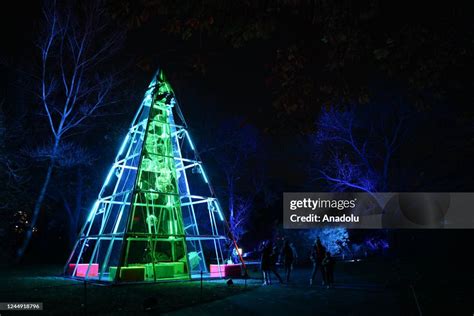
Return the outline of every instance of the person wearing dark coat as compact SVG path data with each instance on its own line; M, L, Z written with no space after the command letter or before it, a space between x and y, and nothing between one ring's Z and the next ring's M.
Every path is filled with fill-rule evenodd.
M263 277L263 285L268 285L271 283L270 280L271 260L272 249L271 245L269 241L267 241L263 243L261 251L261 261L260 266L262 271Z
M279 274L277 270L276 265L278 259L277 246L273 247L270 258L270 271L276 276L280 283L281 285L283 282L283 280ZM271 277L270 279L270 285L271 283Z
M322 266L324 267L324 271L326 276L326 284L328 288L333 285L334 281L334 270L335 262L331 255L329 251L327 251L324 258L322 262Z
M326 284L326 275L324 271L324 268L322 264L324 258L326 254L326 250L324 246L323 246L319 237L318 237L313 246L311 252L310 259L311 259L313 263L313 267L312 274L310 280L310 285L312 285L315 280L318 271L320 271L322 276L322 281L323 285Z
M290 276L292 268L294 261L294 253L292 248L288 240L285 240L282 250L281 255L285 271L287 284L290 280Z

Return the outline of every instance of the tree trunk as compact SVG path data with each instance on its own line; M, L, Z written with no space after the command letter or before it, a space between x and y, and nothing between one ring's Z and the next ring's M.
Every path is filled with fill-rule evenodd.
M17 255L16 262L18 263L22 260L26 250L31 240L34 228L38 220L42 205L45 198L46 194L51 178L56 158L56 155L59 143L59 139L56 139L51 156L48 168L45 179L38 197L35 203L33 213L30 224L27 229L23 242L21 246L17 251Z

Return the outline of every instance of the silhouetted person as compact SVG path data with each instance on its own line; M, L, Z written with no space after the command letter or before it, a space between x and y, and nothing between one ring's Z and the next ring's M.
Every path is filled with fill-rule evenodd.
M326 284L328 288L333 285L334 281L334 271L335 261L333 257L331 255L329 251L327 251L323 260L322 263L326 277Z
M316 277L317 271L321 271L323 286L326 282L325 277L324 266L323 268L322 263L326 253L326 249L325 248L322 244L319 237L318 237L312 248L310 258L312 260L313 264L313 268L311 277L310 281L310 285L312 285Z
M283 283L283 281L277 270L276 265L278 257L277 251L277 247L273 247L270 258L270 271L273 272L278 279L280 283ZM271 283L271 277L270 279L270 285Z
M272 282L270 280L271 260L272 250L271 245L269 241L267 241L263 243L261 250L261 268L263 276L263 285L268 285Z
M286 276L286 282L288 283L290 279L290 276L294 259L294 253L292 248L288 240L285 240L282 250L281 254Z
M293 252L294 259L293 262L293 267L296 263L297 265L298 260L298 256L295 245L293 244L295 243L290 243L290 247L292 248Z

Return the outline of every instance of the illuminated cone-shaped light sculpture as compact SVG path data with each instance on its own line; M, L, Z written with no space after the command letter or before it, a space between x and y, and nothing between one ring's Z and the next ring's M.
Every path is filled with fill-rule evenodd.
M106 177L99 195L88 216L65 268L65 276L104 282L135 282L177 279L188 279L202 274L213 277L223 277L227 268L224 264L224 249L227 237L220 234L226 227L222 212L187 129L186 123L178 106L174 93L160 69L150 85L112 166Z

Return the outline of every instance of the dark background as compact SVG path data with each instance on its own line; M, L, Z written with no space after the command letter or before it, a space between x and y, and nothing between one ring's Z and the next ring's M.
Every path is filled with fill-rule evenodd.
M85 132L74 137L75 141L90 150L94 159L80 170L87 177L81 208L85 215L96 195L154 70L159 66L164 68L175 90L211 178L225 199L226 181L216 152L230 150L220 132L227 126L242 128L252 126L257 130L259 151L249 158L238 185L239 194L245 195L252 191L251 180L255 170L265 170L265 189L254 200L247 233L243 240L244 248L252 248L261 240L274 236L281 223L281 200L283 191L323 191L329 189L326 182L313 176L310 170L315 158L310 138L318 132L317 121L321 111L331 106L360 108L362 118L366 108L384 113L395 107L409 110L406 134L392 160L390 181L386 191L472 191L473 157L473 39L472 11L466 5L429 2L406 3L378 1L171 1L118 1L104 1L107 15L115 29L125 34L122 46L107 63L108 67L119 72L117 88L111 93L120 101L106 115L89 121ZM1 210L2 261L9 262L25 231L15 227L25 225L17 211L31 212L45 169L44 163L32 160L23 149L49 141L50 135L35 93L35 78L39 70L39 51L35 45L42 25L41 2L13 2L3 8L0 28L2 43L0 55L3 135L7 141L1 151L15 159L25 180L20 183L2 172L2 199L8 205ZM68 238L71 233L59 194L65 187L74 191L76 170L61 169L54 174L34 238L26 257L27 262L64 262L70 248ZM396 257L414 261L443 262L464 258L472 247L472 231L391 231L387 233ZM352 231L353 239L373 232Z

